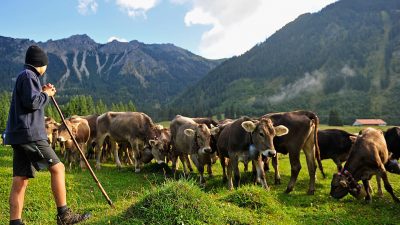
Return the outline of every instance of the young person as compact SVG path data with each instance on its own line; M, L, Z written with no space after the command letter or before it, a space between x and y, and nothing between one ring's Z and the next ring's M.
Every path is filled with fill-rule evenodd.
M9 201L10 207L10 225L24 224L21 219L25 193L28 183L28 178L34 178L36 172L47 168L51 174L51 186L58 212L56 220L58 224L76 224L91 217L89 213L79 214L74 213L67 207L65 181L65 168L47 141L44 118L44 107L49 101L51 96L55 96L56 90L52 84L40 85L39 77L44 75L48 64L48 58L46 53L39 46L31 45L26 52L24 70L18 75L13 92L5 135L5 143L11 145L13 149L13 175L12 184Z

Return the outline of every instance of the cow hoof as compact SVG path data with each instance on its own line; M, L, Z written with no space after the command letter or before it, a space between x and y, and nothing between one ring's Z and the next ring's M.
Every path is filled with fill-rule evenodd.
M377 197L382 198L383 197L383 193L382 192L378 192L377 195Z
M209 178L213 178L215 176L213 174L209 174L208 176Z
M314 195L315 191L316 190L308 190L307 195Z
M293 189L287 188L285 191L286 194L289 194L292 190Z
M275 181L275 185L280 185L281 184L281 180L279 179L280 180L276 179Z
M365 199L365 203L367 204L371 204L372 200L370 199Z
M140 171L140 169L135 169L135 173L139 173Z

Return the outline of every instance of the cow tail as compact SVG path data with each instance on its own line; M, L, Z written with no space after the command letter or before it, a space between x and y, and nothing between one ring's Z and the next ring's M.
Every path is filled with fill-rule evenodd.
M315 125L314 134L314 140L315 150L315 154L317 161L319 169L320 170L325 180L326 176L323 170L323 167L321 161L320 155L320 151L318 141L318 130L319 120L318 116L314 114L312 120L313 120Z

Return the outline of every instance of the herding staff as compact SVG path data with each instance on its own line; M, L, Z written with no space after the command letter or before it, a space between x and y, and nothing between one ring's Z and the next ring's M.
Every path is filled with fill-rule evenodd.
M81 156L84 161L90 172L90 173L100 189L103 195L106 199L109 205L113 208L115 208L111 200L108 196L106 192L99 181L91 167L85 156L83 152L79 146L69 127L67 125L65 121L65 119L54 97L55 96L51 96L51 100L52 100L62 120L62 121L66 127L68 132L70 135Z

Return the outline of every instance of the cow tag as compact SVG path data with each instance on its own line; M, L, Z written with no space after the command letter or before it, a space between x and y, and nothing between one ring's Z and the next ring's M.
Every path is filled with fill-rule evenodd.
M184 132L184 134L190 137L193 137L195 135L195 131L192 129L185 129Z
M254 131L256 127L256 124L251 121L243 121L241 125L245 131L250 133Z
M282 136L288 134L289 130L286 126L282 125L278 125L280 126L276 126L274 127L276 134L276 136Z

